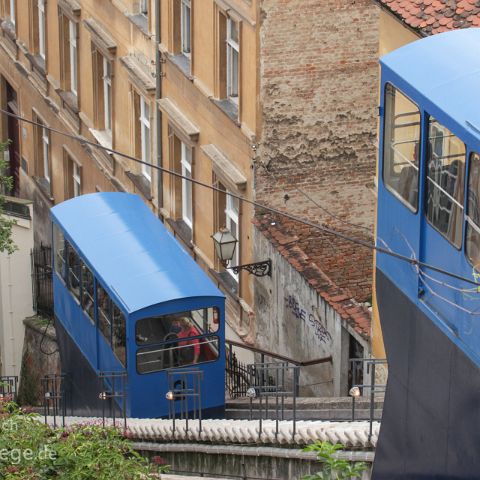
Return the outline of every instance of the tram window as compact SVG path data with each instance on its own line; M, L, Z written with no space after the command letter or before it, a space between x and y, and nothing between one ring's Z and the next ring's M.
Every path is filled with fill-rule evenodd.
M180 319L185 318L189 320L191 331L191 336L196 336L208 333L213 333L217 331L219 326L219 310L215 307L182 312L155 317L151 317L139 320L136 324L136 338L137 344L144 345L164 342L177 337L183 329L184 333L189 330L181 325Z
M476 270L480 271L480 155L473 152L470 156L469 178L468 185L468 209L466 239L466 254Z
M122 364L124 366L126 366L126 326L125 317L118 307L113 302L113 317L112 340L112 347L115 354Z
M77 253L73 247L66 241L67 255L67 284L69 289L76 298L80 301L80 281L81 283L80 274L81 270L80 263L80 259Z
M427 163L426 208L426 215L429 222L436 229L454 245L459 249L462 241L463 207L465 159L466 150L464 143L450 131L431 116L429 122L429 143Z
M218 337L214 336L209 336L196 339L181 341L171 341L155 346L139 348L136 355L137 372L142 374L160 371L165 369L203 363L216 360L219 354L219 344ZM199 353L195 357L195 349Z
M383 180L387 188L396 195L413 210L416 212L418 208L418 183L420 132L420 113L417 106L391 84L387 84L385 92L385 111L383 161Z
M94 278L93 274L87 266L81 261L81 268L82 290L82 307L88 316L93 322L94 319Z
M56 224L53 224L54 247L55 249L55 270L61 278L65 279L65 242L64 235L62 231Z
M97 283L97 304L98 326L99 329L110 345L111 343L111 330L112 308L112 303L111 299L108 294L105 290L101 285Z

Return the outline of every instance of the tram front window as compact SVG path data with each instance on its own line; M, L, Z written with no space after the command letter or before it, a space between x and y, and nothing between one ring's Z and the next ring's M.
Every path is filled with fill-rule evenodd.
M146 348L140 348L137 352L137 369L139 373L147 373L180 366L189 365L215 360L218 356L218 338L214 336L206 336L206 334L217 332L219 325L219 311L216 307L182 312L155 317L151 317L139 320L136 325L136 341L139 346L152 345Z
M156 344L176 338L182 330L182 326L179 319L186 318L190 321L191 328L197 331L188 336L196 336L208 333L215 333L218 329L218 309L214 307L212 308L207 308L191 311L187 311L142 319L136 322L136 342L140 345ZM183 329L184 331L188 328L184 325Z
M139 348L136 355L137 367L137 372L141 374L157 372L165 369L200 364L218 359L219 346L218 337L214 336L207 336L192 340L188 340L182 341L174 340L158 345L147 347ZM195 349L198 348L198 358L195 360Z

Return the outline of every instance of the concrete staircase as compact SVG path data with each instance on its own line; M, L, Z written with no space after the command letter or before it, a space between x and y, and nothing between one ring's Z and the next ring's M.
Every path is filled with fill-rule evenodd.
M296 420L315 420L348 421L352 420L352 397L300 397L296 399ZM260 416L260 403L259 399L254 399L250 408L250 399L244 398L227 400L226 411L226 419L250 419L250 414L252 419L258 419ZM359 397L355 399L355 420L370 420L370 397ZM268 409L265 397L263 400L262 411L262 418L277 419L277 407L275 398L268 398ZM293 399L289 397L284 400L284 420L290 420L293 418ZM375 398L373 419L379 421L381 418L383 407L383 398ZM282 411L281 401L279 398L278 405L278 418L281 419Z

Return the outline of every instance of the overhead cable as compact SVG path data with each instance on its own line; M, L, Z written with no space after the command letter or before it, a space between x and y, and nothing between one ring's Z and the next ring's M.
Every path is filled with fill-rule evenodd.
M379 246L367 241L353 237L333 229L296 216L273 207L268 206L229 191L228 192L216 186L185 176L180 173L174 171L142 160L133 156L88 140L81 136L58 130L43 124L26 118L3 109L0 109L0 113L17 119L22 122L40 127L57 134L104 151L110 154L114 154L173 176L183 179L192 183L229 196L237 199L242 202L302 224L357 245L386 255L411 264L415 266L426 268L436 272L467 283L475 286L480 287L480 283L452 272L401 254Z

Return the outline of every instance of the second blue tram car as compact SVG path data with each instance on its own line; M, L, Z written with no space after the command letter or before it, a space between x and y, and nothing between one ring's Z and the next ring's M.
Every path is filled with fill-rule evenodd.
M225 364L224 297L209 278L173 237L138 196L124 193L97 193L77 197L52 208L54 263L53 285L55 318L63 373L67 373L68 401L75 415L98 415L103 407L101 396L102 389L108 391L108 377L101 379L105 372L126 373L126 379L121 394L125 394L126 412L129 417L152 418L168 416L167 369L199 369L203 372L202 405L204 416L221 416L224 410ZM116 408L121 408L123 400L117 400Z
M384 248L473 281L480 281L480 29L473 28L435 35L409 44L381 58L381 116L378 187L377 244ZM480 438L480 294L477 286L422 265L405 262L384 253L376 255L376 293L389 369L383 416L373 471L374 480L410 479L479 479L480 463L478 448Z

